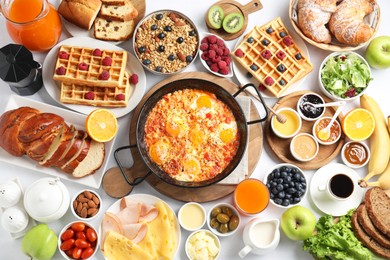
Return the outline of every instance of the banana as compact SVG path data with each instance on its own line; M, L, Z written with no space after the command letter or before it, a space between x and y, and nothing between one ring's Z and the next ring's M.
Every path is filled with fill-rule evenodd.
M387 117L388 120L387 125L389 133L390 135L390 116Z
M371 182L362 182L365 183L360 185L366 187L368 186L372 187L373 186L378 186L384 190L386 190L390 189L390 162L389 162L386 169L385 170L380 176L377 181Z
M375 121L375 128L370 138L370 147L371 157L368 166L368 173L363 179L363 181L368 181L372 177L381 174L386 168L388 164L390 156L390 136L387 127L385 118L383 113L377 102L371 97L365 94L360 97L360 106L368 110L373 114Z

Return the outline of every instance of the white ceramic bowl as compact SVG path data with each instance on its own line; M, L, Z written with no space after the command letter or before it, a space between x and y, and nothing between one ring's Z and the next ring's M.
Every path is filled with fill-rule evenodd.
M95 228L90 224L89 224L84 221L74 221L64 226L64 227L61 231L58 236L58 249L61 254L64 258L64 259L71 260L76 259L72 257L69 257L61 248L61 244L63 243L62 238L61 238L64 232L70 228L73 224L78 223L83 223L85 226L84 232L87 228L91 228L96 234L97 239L94 241L96 242L86 241L95 245L93 247L94 251L93 253L90 257L86 258L81 258L80 256L80 259L93 259L94 256L98 250L100 242L99 234ZM73 238L74 239L76 240L76 233Z
M308 95L312 95L316 96L320 100L322 104L325 104L325 102L323 98L318 94L314 93L308 93L303 95L299 98L296 109L298 113L303 120L310 121L314 121L323 116L324 112L325 114L326 107L323 107L322 109L322 113L315 117L311 118L308 117L304 115L300 107L300 106L304 101Z
M72 199L70 203L70 206L72 214L78 219L84 221L90 221L94 219L99 213L102 206L102 200L99 194L96 192L92 190L88 189L84 189L77 193L75 195ZM95 215L91 216L88 216L84 218L77 214L75 209L75 205L74 204L76 200L79 195L85 192L86 191L87 191L95 195L99 201L99 205L97 205L97 209L98 211ZM87 201L86 203L88 203Z
M368 145L363 142L355 141L350 141L346 143L343 146L341 153L341 157L344 164L351 168L359 168L363 167L369 162L371 154L370 155L370 150L368 146ZM346 159L345 154L346 147L353 143L357 143L361 145L365 148L366 152L366 159L364 163L362 164L354 164L350 162Z
M328 97L334 100L343 100L348 101L353 100L359 97L364 94L368 87L370 83L368 83L365 89L357 95L353 97L349 97L345 98L339 96L328 91L323 84L321 75L322 73L322 69L325 65L328 60L337 56L340 56L353 54L360 58L367 67L369 71L370 75L372 75L370 67L366 60L360 55L358 53L352 52L334 52L330 54L323 60L323 61L320 66L318 77L319 84L323 93Z
M297 134L300 130L302 125L302 121L297 111L291 108L285 107L286 108L281 108L276 111L276 113L280 113L284 111L290 111L296 120L298 124L298 125L292 134L286 135L285 135L277 130L275 125L277 121L276 116L274 115L272 116L271 121L271 127L273 131L278 137L286 139L291 138ZM286 127L289 124L287 119L287 121L284 123Z
M212 232L218 236L223 237L229 236L235 233L239 227L241 220L239 213L234 206L231 205L226 203L219 203L210 208L210 209L207 215L207 223L208 227ZM212 217L212 213L215 208L218 208L223 209L221 208L226 207L228 208L232 211L233 215L237 216L238 220L238 226L233 230L223 233L218 230L217 229L212 227L211 222ZM220 212L223 213L225 212Z
M326 145L330 145L336 143L340 138L342 133L342 129L340 123L336 119L333 124L337 124L340 130L338 135L337 138L330 142L328 142L324 141L319 138L318 137L315 131L315 129L321 120L327 119L331 120L331 117L321 117L323 118L319 118L313 125L312 132L312 134L319 144Z
M277 207L286 209L299 204L305 197L307 193L308 189L308 184L307 179L303 171L298 167L292 164L285 163L281 163L276 165L269 170L268 169L267 173L264 178L264 182L268 188L270 192L270 202ZM299 196L300 200L296 202L293 202L288 205L285 206L280 203L273 201L279 197L273 192L274 187L276 190L278 186L273 186L269 180L269 176L273 173L276 179L281 178L282 172L283 167L287 167L297 169L293 171L298 171L304 178L305 179L304 184L305 182L304 190L301 190L302 194ZM293 188L298 192L299 191L294 184L294 188L290 185L289 188L284 188L285 194L286 195L291 192L287 192L287 189L292 188ZM295 180L294 173L292 173L291 180ZM283 185L286 181L288 184L288 181L283 180L283 183L277 183ZM278 168L280 176L276 173ZM287 198L285 196L282 200L282 201ZM298 195L299 194L293 193L294 194Z
M317 155L319 150L319 146L318 142L315 138L315 137L310 134L306 133L300 133L293 137L292 141L290 143L290 151L294 158L299 161L304 162L310 161L310 160L314 159ZM315 146L314 148L315 150L314 154L312 156L305 158L304 158L298 154L295 148L295 142L297 142L297 139L303 137L307 137L314 141ZM306 148L306 145L303 145L303 148Z
M211 238L215 241L215 244L218 249L218 253L212 258L207 258L210 259L217 259L219 255L221 250L221 246L219 238L213 233L211 231L204 229L200 229L202 230L195 231L189 235L185 243L185 251L188 259L192 260L195 259L191 257L190 248L190 241L192 237L196 235L200 232L204 232L204 234Z
M182 205L178 213L178 220L182 228L188 231L194 231L199 229L203 227L206 222L206 211L204 207L200 204L195 202L189 202ZM195 218L199 218L195 221L199 222L199 225L194 226L190 228L187 224L186 226L186 221L193 221L194 219ZM186 220L184 219L187 218Z

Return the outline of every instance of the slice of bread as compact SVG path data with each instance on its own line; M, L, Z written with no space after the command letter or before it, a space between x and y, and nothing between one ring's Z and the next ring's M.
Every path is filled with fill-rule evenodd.
M91 138L88 136L84 141L82 146L79 151L77 156L63 167L62 168L63 171L71 174L79 164L80 162L84 160L87 155L89 151L90 146Z
M95 19L94 28L94 35L96 39L111 41L122 41L130 38L134 30L134 20L127 21L123 22L107 20L99 17Z
M105 155L105 147L104 143L98 142L92 140L90 144L89 150L87 155L78 165L74 170L72 174L73 174L74 177L80 178L93 173L98 169L100 168L104 161Z
M87 137L87 133L85 131L79 130L78 130L76 134L71 141L70 145L67 149L54 165L55 166L59 168L63 167L65 165L70 162L75 155L80 149L83 143L83 140Z
M377 255L382 257L386 259L390 259L390 249L386 248L382 246L369 236L363 229L358 222L357 211L355 210L356 211L352 214L351 221L352 227L356 236L362 243L364 245Z
M116 5L102 4L100 12L99 17L109 20L116 21L122 21L120 22L128 21L132 20L137 17L138 13L137 9L135 8L130 0L125 0L125 5L118 6Z
M102 4L115 5L125 5L125 0L101 0Z
M80 27L88 30L91 29L92 25L100 10L102 3L100 0L62 0L58 8L58 12L68 21Z
M367 210L369 216L374 226L378 229L388 237L390 238L390 198L385 192L385 191L378 187L375 187L370 189L366 192L364 200Z

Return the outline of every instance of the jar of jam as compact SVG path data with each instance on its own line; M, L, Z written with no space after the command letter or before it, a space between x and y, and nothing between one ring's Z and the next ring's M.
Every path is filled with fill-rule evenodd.
M325 103L322 97L319 95L315 93L310 93L302 95L297 104L297 110L301 117L303 119L307 121L313 121L319 118L323 115L325 111L325 107L316 108L307 103L316 104L323 104Z
M342 130L340 124L337 120L335 120L330 128L330 135L328 139L327 140L323 140L318 137L318 133L323 129L327 127L330 122L332 118L330 117L323 117L319 119L318 119L314 125L313 126L312 132L313 135L320 144L327 145L333 144L338 141L341 136Z

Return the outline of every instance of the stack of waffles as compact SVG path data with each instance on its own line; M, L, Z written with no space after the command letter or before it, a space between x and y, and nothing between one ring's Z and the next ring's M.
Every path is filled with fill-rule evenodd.
M279 17L262 26L257 26L248 33L239 44L234 51L233 57L275 97L279 97L294 83L308 74L313 68L313 66L294 41L284 25L280 17Z
M116 51L95 49L82 47L68 46L63 45L59 49L53 79L61 82L61 92L60 101L64 103L109 107L126 107L130 94L130 89L129 76L126 71L127 55L127 51Z

